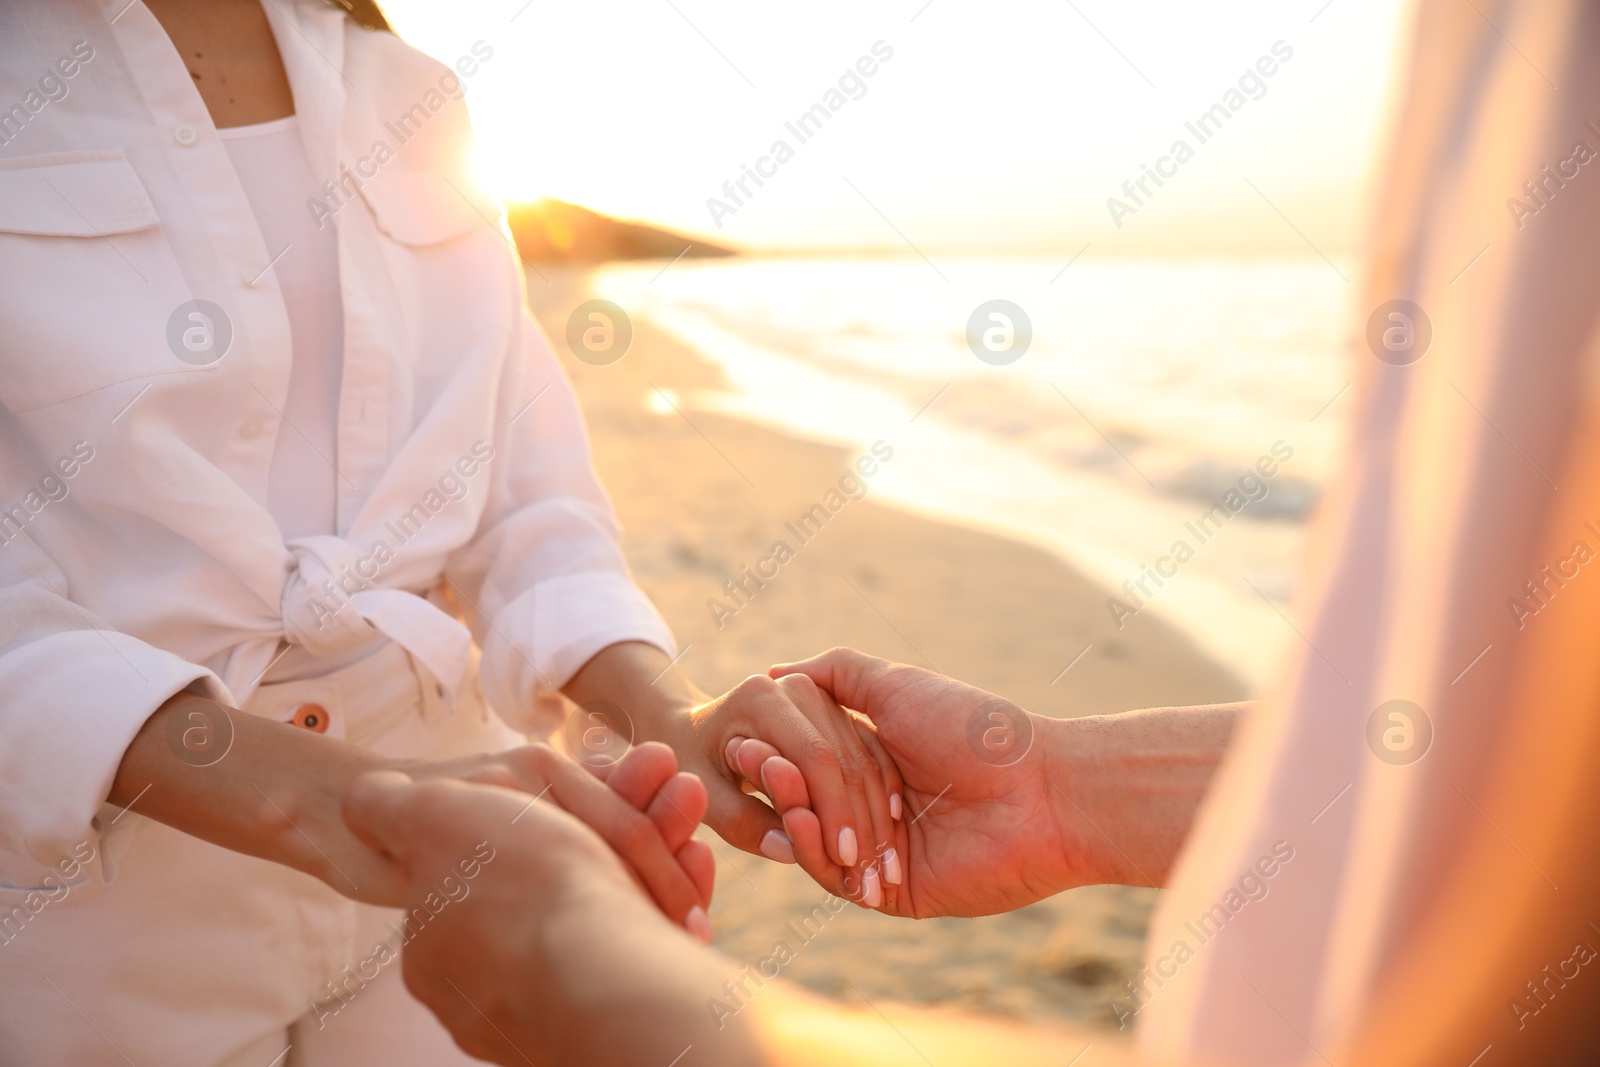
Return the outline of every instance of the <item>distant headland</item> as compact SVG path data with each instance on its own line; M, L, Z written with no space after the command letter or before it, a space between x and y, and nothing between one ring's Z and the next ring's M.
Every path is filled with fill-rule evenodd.
M725 257L737 254L735 250L700 239L693 239L655 227L616 219L567 202L545 198L532 203L507 205L510 228L522 258L528 261L586 263L619 260Z

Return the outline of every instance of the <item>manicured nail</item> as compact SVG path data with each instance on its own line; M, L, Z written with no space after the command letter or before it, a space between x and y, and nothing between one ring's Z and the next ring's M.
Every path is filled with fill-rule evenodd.
M883 893L878 870L875 866L868 866L863 873L863 889L862 904L868 908L876 908L882 905L883 899Z
M713 931L707 914L703 907L697 905L686 915L685 927L689 933L706 944L710 944L713 939Z
M901 820L903 812L902 796L898 793L892 793L889 798L889 806L891 818L895 820Z
M741 737L737 736L730 738L725 748L725 759L728 768L736 774L742 774L737 757L738 750L745 739Z
M896 849L891 847L883 853L883 877L886 882L893 885L900 885L903 880L903 874L899 857Z
M838 832L838 848L840 863L842 867L851 867L855 865L857 857L857 840L853 828L846 826Z
M774 829L768 831L760 841L759 846L761 853L771 859L783 863L792 864L796 862L791 839L784 831Z

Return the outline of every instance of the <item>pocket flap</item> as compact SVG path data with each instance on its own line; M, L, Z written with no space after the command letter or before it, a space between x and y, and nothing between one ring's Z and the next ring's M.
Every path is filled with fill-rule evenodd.
M498 227L503 214L502 206L464 175L436 169L413 171L385 171L360 186L360 194L372 210L380 229L395 240L410 246L425 246L451 240L484 226Z
M141 230L159 225L159 218L142 182L121 152L77 153L26 157L0 162L0 231L36 235L93 237Z

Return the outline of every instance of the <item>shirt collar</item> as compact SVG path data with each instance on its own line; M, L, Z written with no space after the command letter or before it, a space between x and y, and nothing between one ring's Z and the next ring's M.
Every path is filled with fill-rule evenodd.
M336 179L339 132L348 90L354 89L344 72L346 13L335 5L318 0L263 0L263 7L273 32L286 70L307 155L316 174Z

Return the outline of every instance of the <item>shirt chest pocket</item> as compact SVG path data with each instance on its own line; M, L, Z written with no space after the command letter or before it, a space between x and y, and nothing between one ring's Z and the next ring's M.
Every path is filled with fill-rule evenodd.
M0 161L0 400L15 412L37 409L131 379L194 369L174 355L168 342L168 321L181 301L182 277L144 184L120 152L70 152Z
M504 209L466 176L450 169L382 172L359 188L375 241L384 258L395 319L404 323L403 335L395 342L406 355L421 395L437 389L482 355L497 358L512 332L521 305L516 273L518 261L509 238L501 230Z
M379 172L374 179L360 186L360 194L372 212L378 229L392 239L411 249L424 249L441 245L478 230L494 230L502 210L497 202L485 194L465 175L436 168L416 171Z

